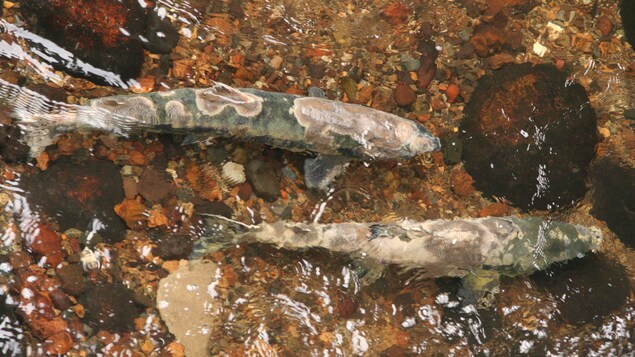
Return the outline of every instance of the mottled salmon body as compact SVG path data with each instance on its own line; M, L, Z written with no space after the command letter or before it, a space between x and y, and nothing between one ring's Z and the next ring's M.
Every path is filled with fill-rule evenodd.
M31 148L32 157L40 153L58 134L80 128L91 128L122 134L146 132L184 133L199 140L215 137L231 138L247 142L263 144L291 151L314 153L319 157L305 161L305 181L309 187L323 189L341 172L349 159L368 160L409 159L416 155L440 149L440 141L418 123L395 115L358 105L329 100L318 96L307 97L250 89L236 89L218 82L209 88L199 89L185 88L171 91L113 96L90 100L83 106L51 101L38 93L9 83L0 79L0 93L6 106L12 109L14 117L25 126L25 140Z
M144 94L107 97L91 100L89 106L106 116L102 121L117 124L119 117L135 118L139 129L172 132L184 132L199 131L223 137L230 137L245 141L260 143L292 151L312 152L327 155L341 155L362 160L403 159L441 148L438 140L418 123L387 113L362 106L315 97L307 97L250 89L237 89L221 84L217 84L210 88L200 89L179 89L168 92L159 92ZM127 125L135 126L128 119Z
M474 219L434 220L419 222L407 220L397 223L335 223L331 224L280 222L247 225L217 216L209 216L207 220L208 234L203 238L195 251L195 258L204 255L208 247L220 244L233 244L245 242L267 243L286 249L322 248L359 257L373 264L394 264L407 269L418 269L421 277L463 277L465 290L476 294L478 300L497 287L498 275L514 276L527 275L546 268L551 264L581 257L587 252L598 249L602 240L601 232L596 228L551 221L535 217L491 217Z

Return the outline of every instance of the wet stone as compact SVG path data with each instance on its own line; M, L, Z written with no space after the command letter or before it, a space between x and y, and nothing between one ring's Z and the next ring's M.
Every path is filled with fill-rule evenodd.
M453 165L457 164L461 161L462 147L462 143L458 136L459 135L450 135L441 138L441 144L443 156L443 160L446 165Z
M635 48L635 2L631 0L622 0L620 4L620 12L625 35L632 48Z
M187 259L190 255L197 237L193 235L177 234L170 234L163 231L155 232L150 234L151 239L156 243L157 247L153 254L160 257L164 260L172 260Z
M96 218L106 226L100 233L105 240L110 243L122 240L125 233L125 226L122 220L113 212L113 207L123 200L123 185L120 173L116 166L110 162L97 159L90 159L83 161L77 161L70 157L65 156L52 163L46 171L23 177L21 186L27 193L27 198L33 209L39 209L48 216L56 220L62 231L72 228L83 230L91 229L90 224Z
M395 101L398 105L402 107L406 107L413 103L416 99L416 94L414 90L408 85L404 83L399 83L394 91L394 95Z
M63 265L55 270L60 280L62 285L62 289L69 294L76 297L79 296L85 292L91 287L87 280L84 276L84 271L80 264L69 264L67 265Z
M79 302L85 307L85 315L84 320L89 326L113 332L119 332L130 331L134 325L134 320L141 311L134 303L134 297L132 292L122 284L106 284L95 287L79 298Z
M63 1L55 0L30 0L21 2L21 10L32 31L53 42L70 52L79 59L101 69L119 74L124 80L138 77L143 61L143 46L137 35L144 33L145 26L145 13L137 1L131 0L120 1L110 0L91 2L80 0ZM58 69L67 71L71 74L85 77L101 84L123 85L94 71L87 72L87 66L77 66L76 62L50 51L38 44L33 44L52 56L51 65ZM127 36L120 28L124 28L132 36Z
M596 323L602 320L608 315L622 306L627 300L631 291L631 286L625 268L601 255L592 254L584 258L579 258L560 265L554 266L545 271L536 272L532 277L536 284L550 293L558 304L558 309L563 319L570 323L580 325L592 322Z
M620 239L623 243L634 249L635 247L635 168L622 165L614 159L610 158L606 158L593 165L591 176L593 184L593 207L590 213L599 219L605 221L608 226Z
M277 177L272 168L260 159L254 159L249 162L246 168L246 176L257 196L261 197L268 200L276 200L280 195L280 185Z
M526 209L547 209L552 210L570 205L586 193L586 182L588 166L595 154L595 147L598 142L596 116L583 86L567 81L567 75L551 65L540 65L522 64L505 66L491 75L479 79L475 90L464 109L464 118L458 131L463 145L463 158L467 172L474 178L476 188L489 196L503 197L518 207Z
M160 201L176 194L176 189L172 184L167 181L168 177L166 173L152 168L146 168L141 175L137 188L140 194L147 200L152 203L157 203Z

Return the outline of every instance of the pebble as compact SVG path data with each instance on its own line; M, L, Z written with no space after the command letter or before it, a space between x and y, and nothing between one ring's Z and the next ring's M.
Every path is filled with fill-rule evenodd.
M276 200L280 195L280 187L278 179L272 168L260 159L253 159L247 164L246 171L246 175L256 195L268 200Z
M84 272L82 267L78 264L69 264L67 265L63 265L55 270L60 280L62 285L62 289L69 294L73 296L77 297L87 291L90 287L89 283L84 276Z
M47 263L52 266L55 266L60 263L63 259L61 240L54 230L47 224L41 224L38 225L37 235L33 237L27 238L28 246L31 251L37 255L46 257Z
M501 202L496 202L489 205L480 210L478 214L479 217L488 217L492 216L496 217L500 217L509 215L511 211L511 207Z
M149 202L156 203L169 197L175 195L176 189L168 180L167 174L152 168L146 168L139 179L139 183L137 187L140 194Z
M408 85L404 83L400 82L397 86L394 91L394 97L395 101L398 105L402 107L406 107L412 104L416 99L416 94L414 90Z
M434 78L436 74L437 67L436 63L433 63L428 67L421 66L417 73L417 77L416 84L419 89L426 89Z
M16 270L24 269L29 267L33 262L31 255L26 252L22 251L19 251L12 253L9 258L10 263L13 269Z
M447 101L450 103L454 103L455 99L456 100L460 93L460 88L457 84L453 83L449 84L446 90Z
M275 69L279 69L284 60L281 56L277 55L274 55L270 60L269 62L269 66Z
M482 24L477 27L475 32L471 37L470 41L474 47L476 54L480 57L485 57L494 52L497 52L505 44L504 35L504 30L491 24Z
M614 25L612 21L606 16L605 15L600 17L599 17L597 21L597 27L603 36L608 36L612 34L614 29Z
M79 302L85 307L85 314L84 321L93 327L115 332L120 332L129 331L133 326L134 320L141 310L133 303L133 292L121 284L115 283L105 283L107 284L95 287L79 298Z
M69 333L65 331L61 331L47 338L44 345L46 352L51 355L62 355L67 353L73 345L73 340Z
M473 194L475 191L473 178L466 172L463 170L452 170L450 177L450 181L452 189L456 194L463 197L467 197Z
M350 100L354 101L357 99L358 95L358 85L356 81L350 77L345 77L341 79L341 85L342 89L346 94L349 99Z
M420 61L411 56L410 54L406 53L402 53L398 56L400 57L401 64L406 71L410 72L417 71L417 70L420 66Z

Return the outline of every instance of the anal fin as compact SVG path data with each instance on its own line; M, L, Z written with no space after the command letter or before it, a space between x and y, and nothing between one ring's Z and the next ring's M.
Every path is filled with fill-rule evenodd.
M338 176L344 172L350 160L347 158L340 156L328 156L318 155L317 157L306 159L304 165L304 173L305 183L308 188L325 191L328 187Z

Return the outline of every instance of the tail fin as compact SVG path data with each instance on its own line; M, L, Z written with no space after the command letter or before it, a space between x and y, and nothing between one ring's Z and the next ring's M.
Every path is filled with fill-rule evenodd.
M137 119L129 116L113 113L105 109L66 103L52 100L41 94L29 89L8 82L0 79L0 105L6 108L12 117L24 132L23 141L31 148L31 156L36 157L47 146L53 143L54 139L61 133L82 127L86 127L121 134L125 134L135 129L139 124Z
M241 237L245 234L259 227L255 225L249 225L218 215L201 213L204 218L206 231L197 243L196 243L190 256L190 260L195 260L200 259L204 256L215 251L226 248L239 242Z

